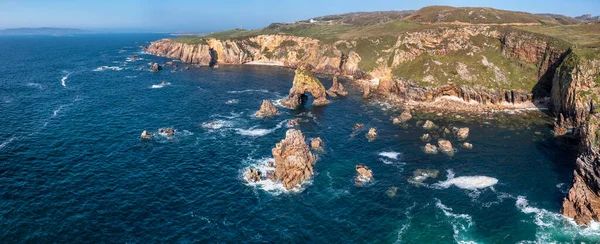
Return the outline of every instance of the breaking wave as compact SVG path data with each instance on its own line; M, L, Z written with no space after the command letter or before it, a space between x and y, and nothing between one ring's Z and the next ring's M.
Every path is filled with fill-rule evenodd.
M115 66L103 66L99 67L91 71L93 71L98 72L108 70L119 71L123 69L123 68Z
M13 137L10 138L1 144L0 145L0 150L7 146L9 144L16 139L18 139L18 138L13 136Z
M155 85L150 86L150 88L155 89L159 89L165 87L163 86L168 86L172 84L170 82L166 82L164 83L163 83Z
M287 123L287 119L277 124L277 126L271 129L262 129L256 128L257 126L252 127L248 129L234 129L238 132L236 133L244 136L259 137L264 136L273 132L281 128L285 124L283 123Z
M28 82L30 83L25 84L30 87L34 87L41 90L42 89L44 89L43 85L38 83Z
M452 170L448 170L448 177L446 181L439 182L433 185L434 187L447 188L453 185L459 188L469 190L474 190L486 188L490 187L498 183L498 181L496 178L485 176L468 176L454 177L454 173Z
M206 129L218 130L219 129L232 127L233 125L234 124L230 121L220 120L215 120L211 121L203 122L201 126Z
M279 195L283 193L293 192L298 190L294 190L290 191L285 188L282 183L273 181L269 179L263 179L257 182L249 182L245 180L245 176L247 169L251 168L256 169L262 174L260 175L266 176L269 172L273 172L276 168L268 166L268 163L274 161L274 158L269 158L253 159L249 158L245 160L245 164L249 164L249 167L245 168L242 173L242 179L246 185L256 187L261 189L274 195Z
M68 78L72 73L73 72L68 72L66 75L61 78L61 85L64 87L66 87L66 82Z
M258 92L265 93L269 93L269 91L265 89L246 89L248 90L231 91L226 92L232 94L251 93Z
M395 152L391 151L393 152L383 152L379 153L379 156L387 157L388 158L398 160L398 156L402 155L400 154L402 153Z
M449 222L452 226L454 234L453 236L455 241L458 243L478 243L472 240L474 238L470 234L470 230L474 223L471 216L467 214L460 214L452 213L453 209L444 205L439 199L435 199L436 203L436 207L441 210L448 219Z

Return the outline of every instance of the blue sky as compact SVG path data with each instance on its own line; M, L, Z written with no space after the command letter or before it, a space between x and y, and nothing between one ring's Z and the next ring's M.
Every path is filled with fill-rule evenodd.
M585 14L600 15L600 0L470 0L345 0L308 0L298 1L276 0L219 0L203 1L181 0L170 1L162 0L107 0L99 1L77 0L0 0L0 29L22 27L40 27L44 26L107 30L111 29L149 31L166 31L171 32L184 31L207 32L242 27L249 29L261 28L273 22L291 22L329 14L363 11L396 10L415 10L425 6L436 5L491 7L536 13L555 13L573 16Z

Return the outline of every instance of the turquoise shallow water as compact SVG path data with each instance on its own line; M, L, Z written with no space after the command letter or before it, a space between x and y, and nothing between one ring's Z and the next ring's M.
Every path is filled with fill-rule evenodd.
M335 99L326 107L307 106L297 110L280 109L282 114L269 120L252 117L264 98L276 101L284 97L291 85L293 71L272 67L224 66L220 69L196 68L171 74L169 67L158 73L138 70L153 61L164 63L168 59L142 54L139 46L163 37L159 35L92 35L67 37L0 37L0 84L0 197L0 239L9 242L125 242L136 243L159 242L233 242L432 243L596 242L600 241L599 228L580 229L558 214L561 202L571 182L574 158L573 141L553 138L548 124L540 120L526 122L518 115L506 115L504 120L452 120L432 117L435 123L442 126L468 126L471 131L468 141L474 144L473 150L458 149L454 157L424 154L420 137L426 131L415 124L424 118L417 116L404 127L393 125L389 118L402 111L362 99L358 91L345 98ZM246 167L257 167L271 157L271 148L285 136L287 119L302 118L301 129L307 138L322 137L326 153L319 154L313 179L298 193L286 193L272 185L248 185L241 178ZM358 162L373 169L376 181L361 187L354 185L354 167ZM440 175L419 187L407 181L416 169L437 169ZM174 127L177 131L172 139L157 134L152 142L138 139L142 130L156 131L164 127ZM365 130L353 135L351 128L356 123L379 128L379 137L370 144L364 136ZM466 189L478 182L464 176L485 176L498 180L493 186L480 189ZM397 186L397 194L391 198L385 191ZM137 55L144 60L128 61L130 55ZM328 77L320 77L327 87L332 83Z

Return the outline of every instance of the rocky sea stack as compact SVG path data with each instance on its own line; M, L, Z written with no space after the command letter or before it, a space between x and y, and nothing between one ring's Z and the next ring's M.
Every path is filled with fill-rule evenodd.
M310 69L306 66L301 66L296 69L292 87L287 98L284 99L280 102L285 106L294 109L298 107L302 104L307 100L306 92L308 92L314 97L313 106L320 106L325 105L330 103L330 101L326 99L326 92L325 88L321 82L316 78L314 76Z
M275 160L275 179L283 184L285 188L289 190L294 189L299 189L302 183L303 183L313 175L313 165L316 161L316 156L311 152L304 136L300 130L291 129L286 132L286 137L281 141L272 149L272 153Z
M263 100L260 108L259 111L257 111L255 115L258 117L267 117L276 115L280 114L278 110L272 102L268 100Z

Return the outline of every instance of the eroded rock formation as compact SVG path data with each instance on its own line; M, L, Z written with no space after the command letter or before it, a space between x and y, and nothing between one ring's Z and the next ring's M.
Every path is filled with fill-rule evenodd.
M372 141L376 139L378 134L377 129L378 128L370 128L366 135L366 136L370 142L371 141Z
M453 155L454 151L451 142L447 140L438 140L438 144L440 151L441 151L446 154L451 155Z
M258 117L267 117L276 115L280 114L278 110L272 102L268 100L263 100L260 109L254 114Z
M154 72L158 72L158 71L162 70L162 65L161 67L158 63L154 63L150 65L150 70Z
M393 124L401 124L406 122L412 118L412 115L411 115L409 110L405 110L400 116L393 119Z
M344 87L340 82L339 84L338 77L336 76L334 76L332 86L327 90L327 94L332 97L343 96L347 96L348 94Z
M361 184L372 181L373 179L373 174L371 170L366 166L362 165L358 164L360 165L356 165L357 177L356 175L355 181L357 184Z
M159 128L159 133L167 136L173 136L175 132L176 131L172 128L161 128L160 130Z
M437 154L438 150L436 146L429 143L427 143L424 148L424 152L428 154Z
M467 138L469 135L469 131L470 131L468 127L462 127L464 128L459 128L456 132L456 136L459 140L463 140Z
M281 141L272 149L272 153L275 160L275 171L274 178L283 184L285 188L289 190L294 189L299 189L302 183L313 175L313 165L316 161L316 157L310 150L301 131L295 129L291 129L286 132L286 137Z
M293 109L299 107L306 99L305 93L308 92L314 97L313 106L320 106L324 105L329 104L329 100L326 99L326 92L325 88L321 82L315 77L308 67L304 66L301 66L296 69L292 88L290 90L288 97L284 99L280 102L285 106Z
M318 138L315 138L310 141L310 145L312 149L319 151L323 151L323 146L324 144L321 138L320 137L316 137Z

